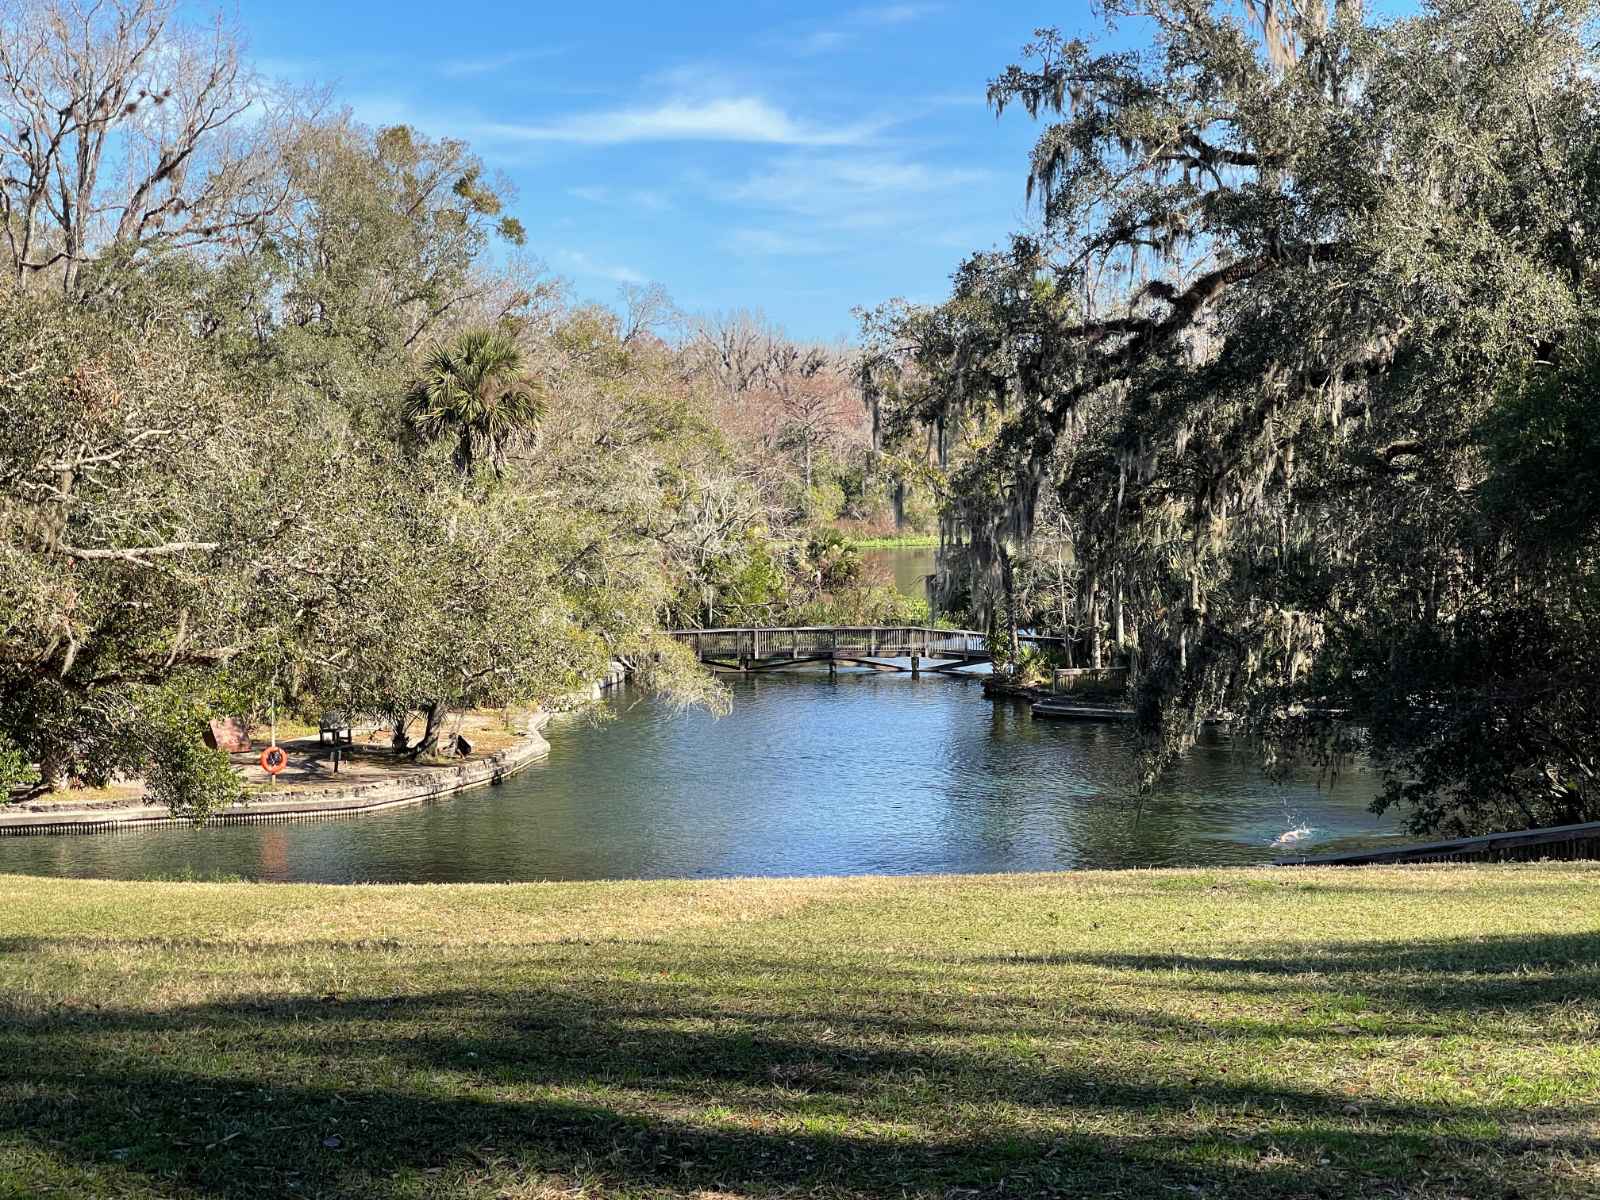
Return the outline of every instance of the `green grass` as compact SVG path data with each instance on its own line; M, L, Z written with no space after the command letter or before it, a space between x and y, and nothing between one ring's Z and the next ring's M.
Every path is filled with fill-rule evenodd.
M618 1196L1557 1197L1600 1194L1600 868L1541 866L1449 869L1117 873L1016 877L355 888L0 879L0 1196L364 1197L492 1198Z

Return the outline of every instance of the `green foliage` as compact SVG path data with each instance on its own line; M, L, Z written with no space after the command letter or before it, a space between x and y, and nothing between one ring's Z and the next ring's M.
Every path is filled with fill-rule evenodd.
M1480 434L1490 469L1484 484L1484 504L1499 526L1526 545L1545 547L1554 554L1572 554L1571 564L1578 565L1600 537L1600 405L1594 401L1600 384L1600 334L1591 328L1573 334L1573 343L1553 369L1527 373L1511 380L1500 400L1485 417Z
M724 560L719 573L708 577L708 583L715 597L715 624L734 626L769 624L774 622L774 614L780 610L789 587L789 581L774 546L752 532L741 543L736 554Z
M3 294L0 301L0 645L0 732L47 785L144 774L173 810L203 817L228 799L221 765L157 701L172 688L211 714L331 708L390 717L413 709L545 703L585 685L620 658L674 698L721 708L726 690L685 662L660 629L679 587L709 562L706 522L724 498L739 496L694 394L665 350L625 346L603 322L572 338L584 315L537 337L510 315L528 297L475 275L470 215L494 209L480 182L453 190L464 151L393 130L373 137L337 122L298 141L303 233L328 245L270 240L239 258L169 259L129 277L126 307L95 310ZM420 364L409 349L442 313L459 314L462 331ZM406 453L404 428L419 442L440 439L454 454ZM753 592L765 587L739 552L727 561ZM489 294L505 299L490 321L468 321ZM748 531L753 558L775 555L762 534ZM384 298L415 287L428 301L397 305ZM493 465L467 488L462 474Z
M949 301L932 309L889 304L864 318L885 441L925 436L937 446L945 548L941 605L1009 629L1025 622L1070 633L1092 661L1123 654L1132 662L1148 771L1169 767L1210 715L1232 716L1259 734L1270 761L1335 752L1360 731L1415 828L1468 832L1600 817L1600 694L1594 687L1597 506L1593 275L1600 248L1593 196L1600 193L1600 92L1588 8L1448 3L1397 19L1364 21L1358 5L1252 5L1253 27L1229 3L1117 0L1106 16L1139 16L1150 52L1103 51L1048 30L990 86L990 102L1044 118L1027 185L1042 205L1043 231L962 263Z
M470 476L475 463L486 459L497 473L503 473L507 449L537 426L546 408L539 386L525 374L523 352L509 334L493 330L473 330L430 352L405 399L404 416L414 435L424 443L448 439L454 440L453 463L462 476Z
M20 747L0 730L0 803L8 803L17 792L31 788L40 781L39 773Z
M855 582L837 591L820 595L790 610L784 620L797 625L925 626L930 624L929 604L925 598L909 596L891 585L865 582Z
M240 778L233 770L227 753L208 748L203 741L206 712L179 692L165 691L155 694L139 714L139 732L149 759L142 772L150 799L165 804L174 816L188 818L198 824L237 801L243 792Z
M913 534L909 535L860 536L852 534L848 536L852 545L859 549L920 548L932 548L938 546L938 538L934 535Z
M986 647L992 656L994 672L1014 683L1027 687L1042 687L1052 682L1054 670L1068 665L1061 653L1052 647L1028 643L1019 644L1014 653L1011 639L1003 633L995 633L986 638Z
M805 520L811 524L826 524L837 519L844 507L845 501L844 491L838 483L830 481L815 484L805 492L804 507Z
M859 552L850 539L835 528L823 527L814 530L805 543L801 557L801 569L808 574L817 591L832 592L848 586L857 580L861 573L861 560Z

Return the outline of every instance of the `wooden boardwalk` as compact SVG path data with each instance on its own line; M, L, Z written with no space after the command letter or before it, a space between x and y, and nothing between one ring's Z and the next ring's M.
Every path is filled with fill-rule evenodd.
M1389 847L1318 857L1281 859L1276 866L1345 866L1461 862L1503 862L1552 860L1577 861L1600 859L1600 821L1574 825L1540 828L1438 842Z
M673 636L691 646L702 663L716 670L744 673L788 668L823 662L834 668L841 664L881 671L906 671L915 674L922 670L952 673L993 660L984 634L980 631L939 629L928 627L827 627L731 628L674 631ZM1066 645L1062 638L1027 635L1018 638L1024 644L1057 649Z

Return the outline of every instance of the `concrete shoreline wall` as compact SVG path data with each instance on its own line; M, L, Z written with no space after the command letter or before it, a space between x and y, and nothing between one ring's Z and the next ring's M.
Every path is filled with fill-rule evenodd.
M282 800L258 798L209 817L206 824L237 825L346 818L410 805L418 805L477 787L492 785L550 754L550 744L541 734L553 713L535 713L525 734L510 748L457 763L409 771L393 778L370 780L344 787L319 786L314 793ZM189 819L173 817L161 804L118 808L64 809L48 812L8 812L0 807L0 837L110 833L193 825ZM561 705L576 708L600 699L607 690L626 681L626 668L614 662L603 678L584 691L562 698Z

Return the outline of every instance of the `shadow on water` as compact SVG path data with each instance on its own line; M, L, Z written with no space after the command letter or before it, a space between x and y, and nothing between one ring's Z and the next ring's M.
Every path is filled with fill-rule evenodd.
M531 948L518 985L311 1000L263 995L159 1009L38 1010L0 1001L0 1157L27 1150L114 1187L231 1200L270 1195L396 1197L420 1194L555 1195L542 1185L630 1195L949 1195L1161 1195L1171 1193L1234 1196L1505 1195L1514 1175L1538 1174L1552 1158L1591 1155L1596 1107L1520 1109L1510 1103L1405 1101L1298 1084L1289 1067L1234 1079L1146 1055L1070 1054L1070 1047L1157 1030L1190 1045L1227 1035L1235 1062L1292 1038L1330 1038L1327 1027L1287 1006L1254 1027L1010 997L1004 1021L979 1002L952 1008L910 980L861 968L793 1003L761 1007L735 986L713 996L665 977L669 970L735 979L770 973L773 964L714 947L680 949L621 942L604 957L566 945ZM1423 963L1448 976L1516 958L1591 968L1600 935L1582 937L1348 945L1333 953L1331 973L1381 972ZM84 948L72 940L12 939L5 952L25 955ZM288 962L329 954L326 941L271 947ZM1260 961L1194 959L1202 970L1261 972ZM1056 1038L1054 1053L1015 1048L1017 1036ZM1051 960L1051 965L1160 963L1137 958ZM1409 998L1389 992L1373 1002L1398 1014ZM1592 968L1580 993L1595 997ZM1492 1021L1474 1036L1495 1038Z

